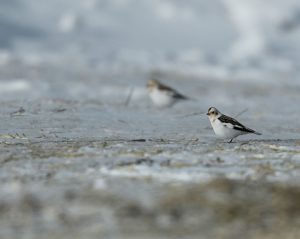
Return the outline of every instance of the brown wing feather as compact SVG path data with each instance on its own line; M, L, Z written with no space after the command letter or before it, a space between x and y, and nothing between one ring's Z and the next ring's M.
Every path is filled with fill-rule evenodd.
M160 83L158 86L158 89L165 91L171 92L173 95L173 97L180 99L187 99L189 98L181 94L174 89L170 87Z

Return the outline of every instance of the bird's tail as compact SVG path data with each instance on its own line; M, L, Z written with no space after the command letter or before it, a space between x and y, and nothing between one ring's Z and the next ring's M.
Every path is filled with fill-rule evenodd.
M190 98L177 92L174 96L175 98L183 100L190 100Z

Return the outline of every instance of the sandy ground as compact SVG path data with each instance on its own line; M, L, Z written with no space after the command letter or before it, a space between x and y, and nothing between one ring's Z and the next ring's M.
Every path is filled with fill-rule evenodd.
M164 110L155 109L149 101L144 88L145 82L154 73L137 71L123 72L104 72L85 70L67 70L63 67L45 66L27 66L14 62L0 69L0 118L1 122L0 145L0 237L4 239L23 238L33 239L76 238L234 238L300 238L300 161L299 84L295 81L287 81L285 76L275 76L271 80L235 78L221 79L186 75L174 72L155 72L162 80L195 99ZM248 126L262 132L262 136L251 135L240 137L232 144L216 139L205 115L185 116L195 112L205 112L209 106L215 106L225 113L235 115L247 108L249 110L237 118ZM124 105L131 88L135 89L129 104Z

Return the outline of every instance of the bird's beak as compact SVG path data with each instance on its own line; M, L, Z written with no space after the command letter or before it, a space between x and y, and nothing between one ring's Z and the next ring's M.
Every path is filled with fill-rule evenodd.
M209 116L211 114L209 113L205 114Z

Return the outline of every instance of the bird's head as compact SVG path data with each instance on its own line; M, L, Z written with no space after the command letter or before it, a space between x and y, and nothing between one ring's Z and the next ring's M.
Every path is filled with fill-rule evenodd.
M148 90L152 90L158 87L160 83L155 79L152 79L148 81L146 86Z
M217 118L221 113L214 107L210 107L208 110L207 114L209 118Z

